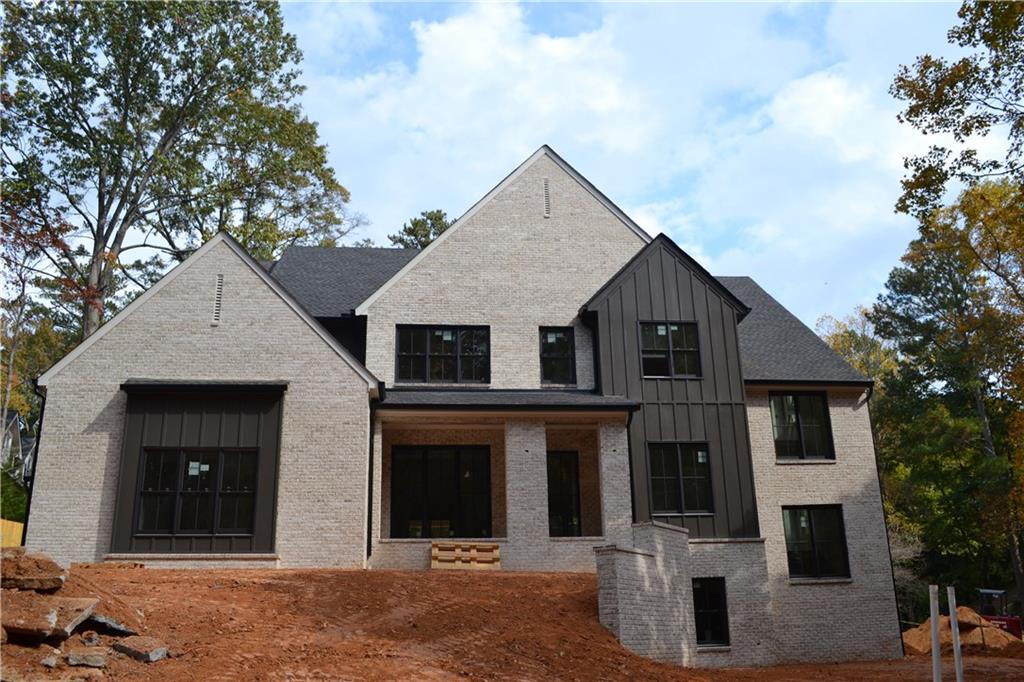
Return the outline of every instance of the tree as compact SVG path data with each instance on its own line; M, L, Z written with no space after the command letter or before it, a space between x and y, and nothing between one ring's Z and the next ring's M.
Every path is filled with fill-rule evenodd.
M925 133L950 135L955 143L956 151L942 144L933 144L926 154L904 160L909 174L903 181L903 193L897 204L897 210L924 217L941 203L948 183L954 179L968 187L986 178L1004 177L1019 185L1024 184L1024 2L964 2L959 11L960 24L949 31L948 41L970 52L955 62L929 55L920 56L913 65L900 68L890 90L893 95L907 104L899 118ZM970 146L973 139L1006 129L1008 144L1003 158L986 157Z
M389 235L388 238L394 246L399 246L403 248L424 248L442 234L452 224L443 210L422 211L419 217L415 217L403 225L402 230L396 234Z
M3 52L3 183L19 199L9 206L20 211L16 225L45 257L46 273L78 307L84 337L98 329L110 302L126 286L144 288L163 272L168 260L181 260L218 230L230 231L257 257L269 257L292 243L332 243L348 230L344 206L350 196L328 165L314 125L303 117L295 102L303 89L297 84L299 53L294 36L285 32L278 5L254 0L226 3L26 3L9 0L4 3Z

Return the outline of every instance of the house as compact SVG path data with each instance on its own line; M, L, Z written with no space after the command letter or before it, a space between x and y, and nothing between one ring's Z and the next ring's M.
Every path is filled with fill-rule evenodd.
M496 543L502 570L598 571L601 619L629 648L655 658L696 666L896 657L902 652L867 402L871 385L749 277L714 277L665 236L651 237L549 147L540 148L422 251L366 248L291 248L274 264L259 264L224 233L208 242L38 379L47 397L27 543L65 562L133 559L157 566L316 566L428 569L433 543L455 539Z

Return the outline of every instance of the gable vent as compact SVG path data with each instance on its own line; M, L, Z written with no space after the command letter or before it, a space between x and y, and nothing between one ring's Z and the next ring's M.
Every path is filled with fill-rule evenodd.
M544 218L550 218L551 214L551 206L549 186L549 182L548 178L543 178L543 200Z
M223 274L218 274L216 277L215 290L215 298L211 326L218 326L221 320L222 305L224 278Z

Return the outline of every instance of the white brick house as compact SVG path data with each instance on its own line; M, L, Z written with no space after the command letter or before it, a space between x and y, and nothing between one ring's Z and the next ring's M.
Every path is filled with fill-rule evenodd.
M274 264L259 264L227 235L217 235L38 380L47 397L26 543L65 562L131 559L169 566L320 566L428 569L433 544L498 545L502 570L598 571L601 619L625 645L645 655L686 665L713 666L900 656L899 632L866 398L870 385L749 278L714 278L663 235L653 239L553 151L542 146L425 250L291 248Z

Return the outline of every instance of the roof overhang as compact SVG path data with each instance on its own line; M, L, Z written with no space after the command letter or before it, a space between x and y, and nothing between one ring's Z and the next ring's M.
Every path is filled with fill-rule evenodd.
M121 390L132 395L176 395L204 393L282 394L288 389L288 382L275 380L259 381L219 380L176 380L130 378L120 385Z

